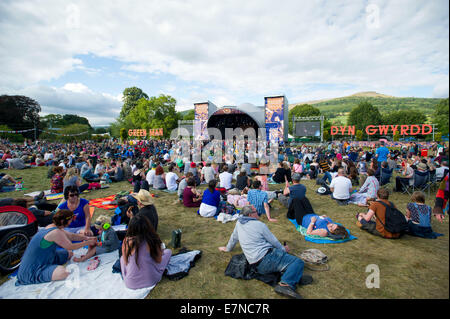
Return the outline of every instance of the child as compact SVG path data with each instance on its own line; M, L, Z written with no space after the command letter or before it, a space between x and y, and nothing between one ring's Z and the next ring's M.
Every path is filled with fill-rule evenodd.
M111 252L119 248L120 242L117 235L115 231L111 226L110 222L110 218L104 215L100 215L97 219L94 225L98 232L99 233L98 237L99 241L94 246L90 246L86 255L79 257L75 257L72 259L76 262L82 262L94 256L94 255L98 255Z
M409 235L422 237L427 238L437 238L431 227L431 222L432 208L428 205L425 204L425 194L420 191L415 191L411 197L411 202L407 204L406 213L406 217L408 221L408 227L409 225L408 233Z

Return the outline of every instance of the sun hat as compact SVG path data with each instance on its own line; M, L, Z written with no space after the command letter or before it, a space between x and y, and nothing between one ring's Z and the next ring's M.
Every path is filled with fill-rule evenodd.
M325 187L321 187L316 191L320 194L324 194L326 192L326 188Z
M96 220L94 224L94 227L97 229L101 229L103 228L106 229L110 227L105 224L110 224L111 219L104 215L100 215Z
M146 190L142 189L137 193L138 194L134 193L130 195L137 200L145 206L154 204L153 203L152 195Z

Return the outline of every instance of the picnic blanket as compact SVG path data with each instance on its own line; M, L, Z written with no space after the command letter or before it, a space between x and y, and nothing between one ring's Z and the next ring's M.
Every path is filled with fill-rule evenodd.
M338 243L343 243L358 238L352 235L351 235L349 230L347 228L347 231L349 235L349 237L345 239L334 239L327 237L323 237L316 235L307 235L306 233L307 229L300 225L298 225L296 220L294 219L287 219L295 226L296 230L300 232L305 238L305 240L311 242L319 244Z
M118 250L108 253L99 255L100 263L97 269L90 271L86 270L90 260L80 263L76 263L71 260L66 265L71 272L69 276L66 280L47 283L28 285L15 286L17 279L13 277L0 286L0 299L103 299L144 299L155 286L134 290L126 287L120 273L112 273L112 266L118 258ZM75 256L79 256L86 253L87 248L81 248L74 251Z
M27 196L34 197L40 194L40 191L37 191L33 192L24 194L24 196ZM44 193L45 197L46 196L51 194L51 190L45 190Z
M99 208L105 209L107 210L111 209L115 209L117 206L117 204L111 204L111 202L115 200L116 195L112 195L107 197L101 198L93 199L89 201L89 205L92 206Z
M55 200L63 199L64 197L64 193L57 193L53 194L45 195L46 200L50 201Z

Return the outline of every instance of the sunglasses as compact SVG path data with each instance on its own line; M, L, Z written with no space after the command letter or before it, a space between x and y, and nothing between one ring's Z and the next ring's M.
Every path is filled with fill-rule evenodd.
M75 194L69 194L69 197L77 197L80 195L77 193L73 193Z

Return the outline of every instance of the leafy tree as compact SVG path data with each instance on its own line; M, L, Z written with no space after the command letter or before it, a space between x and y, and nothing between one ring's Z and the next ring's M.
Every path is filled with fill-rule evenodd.
M82 141L90 138L91 136L89 132L90 127L88 125L84 124L72 124L65 127L58 131L56 132L59 134L65 134L63 135L58 135L57 139L64 142L67 142ZM80 135L77 135L81 133L85 133ZM68 136L63 136L65 135L70 135Z
M357 130L356 133L356 137L357 141L362 141L363 137L363 133L362 130Z
M323 133L323 139L324 141L328 141L330 138L330 134L328 130L324 130Z
M144 99L148 100L149 99L148 95L139 88L135 87L132 87L124 89L123 93L123 97L122 99L124 103L120 114L120 118L123 119L135 108L138 103L139 100Z
M293 134L294 130L293 119L295 117L303 117L318 116L322 115L319 109L312 106L313 105L305 104L300 104L302 105L297 105L289 111L289 116L288 114L289 122L289 133Z
M403 125L424 124L427 120L426 115L418 111L414 110L399 110L401 111L397 111L389 113L383 116L383 124L388 124L397 125L395 124Z
M40 120L39 113L41 108L38 102L26 96L14 96L2 95L0 98L0 124L8 125L13 130L24 130L39 127ZM27 138L34 138L35 132L33 131L21 134Z
M195 118L195 110L190 110L186 113L185 113L182 119L183 120L194 120Z
M393 136L393 140L395 141L399 141L400 137L400 134L398 130L397 130Z
M128 134L126 129L125 128L121 128L120 131L120 137L122 141L122 142L126 140L128 138Z
M0 138L5 139L7 139L11 142L16 143L20 143L24 141L24 137L21 134L15 133L0 132ZM0 131L12 131L12 130L9 126L5 125L0 125Z
M150 129L163 128L164 136L170 136L170 132L178 126L179 113L175 111L176 100L172 97L168 95L161 95L158 97L151 97L148 99L140 99L135 107L126 118L130 119L135 128L146 129Z
M442 99L435 107L434 112L432 116L433 123L436 124L439 131L442 135L446 135L449 134L449 98L445 99Z
M381 115L377 107L375 107L370 103L365 101L361 101L357 106L353 108L348 117L347 125L351 126L355 126L356 130L361 130L364 136L366 135L365 130L366 126L371 125L377 125L382 124L383 120Z
M442 141L442 133L439 132L435 134L435 141L440 142Z

